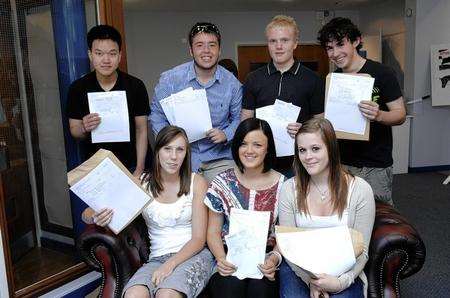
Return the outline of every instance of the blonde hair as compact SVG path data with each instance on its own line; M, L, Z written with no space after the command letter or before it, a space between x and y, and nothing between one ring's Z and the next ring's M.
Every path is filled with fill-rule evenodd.
M267 35L268 30L275 27L290 27L294 30L294 34L297 41L299 38L299 29L296 22L292 17L284 15L277 15L272 18L272 19L270 23L266 26L265 32Z

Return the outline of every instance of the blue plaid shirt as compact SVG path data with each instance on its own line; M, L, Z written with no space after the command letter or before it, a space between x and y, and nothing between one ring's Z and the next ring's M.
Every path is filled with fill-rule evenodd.
M159 101L169 96L190 87L194 89L206 89L206 93L210 111L212 124L213 128L221 129L225 133L227 140L225 143L215 144L207 138L191 143L192 159L192 170L196 172L202 163L220 159L231 159L231 153L230 146L236 129L240 121L240 116L242 96L242 84L229 72L221 66L218 66L213 78L207 84L203 84L197 79L193 61L191 61L180 65L161 74L158 84L155 88L151 108L150 119L153 131L156 135L161 129L169 124Z

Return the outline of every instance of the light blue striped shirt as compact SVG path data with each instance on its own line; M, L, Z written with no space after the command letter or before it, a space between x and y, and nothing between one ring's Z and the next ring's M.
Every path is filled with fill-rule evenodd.
M231 152L230 148L232 139L235 131L240 121L240 116L242 96L242 84L228 71L221 66L217 66L217 69L212 80L205 84L203 84L197 79L193 61L191 61L180 65L161 74L158 84L155 88L151 108L150 119L153 131L156 135L161 129L169 124L161 106L160 101L169 96L190 87L194 89L205 89L209 106L212 124L213 128L221 129L225 133L227 140L225 143L215 144L207 138L191 143L192 159L192 169L195 173L202 163L220 159L231 159Z

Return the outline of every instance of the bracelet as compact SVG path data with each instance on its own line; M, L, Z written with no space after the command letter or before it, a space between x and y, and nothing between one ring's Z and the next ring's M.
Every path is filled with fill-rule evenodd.
M282 261L282 255L277 251L271 251L267 253L266 256L267 257L268 257L273 254L274 255L276 255L278 259L278 262L276 266L277 269L280 265Z

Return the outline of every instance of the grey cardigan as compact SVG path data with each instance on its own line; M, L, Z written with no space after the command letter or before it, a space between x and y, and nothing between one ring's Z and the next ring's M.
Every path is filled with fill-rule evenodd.
M372 188L366 181L359 177L355 177L355 184L348 203L348 219L347 224L349 228L352 228L362 233L364 240L364 249L362 253L356 260L356 262L352 269L344 273L338 277L344 289L348 288L354 281L355 278L359 276L364 284L364 292L367 297L367 279L363 270L368 258L368 251L375 215L375 203ZM298 226L294 215L299 212L297 206L296 200L295 177L285 181L282 187L280 195L279 210L279 224L283 226ZM309 285L310 277L296 265L289 262L288 263L294 271L305 283Z

